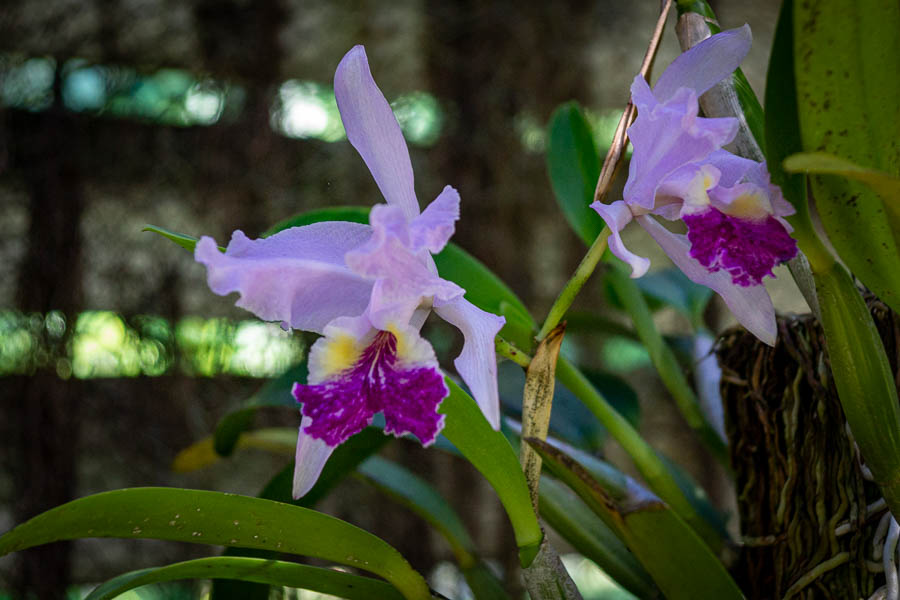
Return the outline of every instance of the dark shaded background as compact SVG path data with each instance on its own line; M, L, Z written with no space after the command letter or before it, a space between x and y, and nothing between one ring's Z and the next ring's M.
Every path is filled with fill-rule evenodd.
M449 182L462 193L462 218L454 239L501 276L540 317L584 251L558 213L545 172L540 133L556 105L573 98L602 116L624 105L656 14L658 2L561 2L400 0L392 3L213 0L6 0L0 14L0 308L27 315L60 311L70 325L62 334L40 333L44 357L0 376L0 530L74 497L118 487L149 485L203 487L254 494L283 462L263 455L240 456L204 472L179 476L168 469L175 452L210 432L221 415L260 386L260 380L234 374L202 378L171 368L161 377L80 379L60 376L52 357L65 354L76 315L83 310L113 310L131 325L138 315L157 315L173 323L188 315L248 317L206 289L203 270L173 244L139 230L146 222L196 235L209 233L222 243L238 227L253 238L279 219L319 206L379 203L381 196L359 157L348 143L287 137L274 126L284 82L293 79L330 86L335 66L352 44L365 43L374 76L390 101L420 90L436 98L443 121L434 139L410 147L422 205ZM31 590L42 598L57 597L67 583L97 582L126 570L209 553L209 548L163 543L90 540L41 548L0 560L0 589ZM63 94L73 65L97 65L147 78L173 69L230 94L220 117L209 125L189 124L166 112L131 113L110 103L76 111ZM432 478L467 518L484 553L514 569L510 531L490 492L469 468L443 456L396 445L396 456ZM365 495L373 493L351 481L325 508L383 536L425 571L449 552L421 524ZM725 28L750 22L757 42L744 69L760 94L777 3L715 2ZM52 84L47 97L11 101L10 72L31 58L52 59ZM683 458L705 460L685 438L668 405L645 407L644 429ZM670 24L659 60L664 65L678 52ZM580 303L593 308L603 302L599 290L589 290ZM141 92L136 84L122 94Z

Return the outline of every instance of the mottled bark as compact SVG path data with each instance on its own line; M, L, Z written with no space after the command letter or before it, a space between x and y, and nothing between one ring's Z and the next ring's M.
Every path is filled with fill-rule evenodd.
M863 477L858 452L849 433L832 378L821 329L811 316L780 317L778 345L771 349L744 331L731 331L720 340L718 354L724 370L722 388L731 453L736 475L743 546L735 572L749 599L787 598L822 599L868 598L884 581L883 574L870 572L865 560L872 560L872 536L884 509L866 510L880 495L876 486ZM893 368L897 369L898 320L879 302L870 303Z

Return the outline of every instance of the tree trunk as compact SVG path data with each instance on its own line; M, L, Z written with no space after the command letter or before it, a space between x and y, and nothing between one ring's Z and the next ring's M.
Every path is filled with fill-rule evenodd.
M749 599L846 599L869 598L884 582L884 574L871 572L866 560L873 561L872 537L885 509L871 506L881 497L876 485L864 479L861 460L846 423L832 377L821 328L812 316L779 317L779 336L776 348L767 347L745 331L732 331L721 338L717 352L723 368L722 394L736 480L743 546L734 572ZM870 306L895 373L897 369L898 320L881 302L871 301Z
M46 365L34 365L41 370L28 378L17 378L7 388L7 416L14 423L11 444L13 480L17 494L12 514L17 523L72 499L75 487L75 447L78 437L78 400L69 381L56 375L55 360L63 356L82 298L80 219L83 209L79 157L87 148L77 120L67 119L62 113L58 82L55 107L42 113L9 112L10 139L17 140L10 153L12 166L21 170L30 194L30 223L27 251L21 266L18 284L19 305L24 312L36 312L41 318L54 309L69 318L68 327L44 326L41 330L48 353L42 360ZM19 597L32 597L40 600L63 597L70 578L71 542L63 542L34 548L19 553L15 586Z

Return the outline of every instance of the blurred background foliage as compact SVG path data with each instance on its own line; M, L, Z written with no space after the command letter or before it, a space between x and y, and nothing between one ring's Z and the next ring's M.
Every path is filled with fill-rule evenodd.
M317 207L382 201L368 171L344 137L330 81L340 57L354 44L365 43L375 77L391 104L408 140L423 204L449 182L462 193L462 217L454 240L499 274L537 316L544 313L584 252L556 207L544 165L545 125L556 106L573 98L585 107L597 141L610 139L659 7L655 1L546 3L409 0L393 2L302 2L298 0L7 0L0 9L0 404L0 530L69 499L105 489L150 484L217 489L254 494L282 465L272 456L246 451L203 472L173 473L168 467L178 451L211 431L222 414L304 357L307 340L254 320L208 290L203 269L171 244L140 229L148 222L193 235L211 234L223 245L234 228L255 237L282 218ZM582 293L564 351L621 392L609 395L656 446L685 465L719 502L725 480L686 431L650 366L648 354L614 316L600 339L577 334L596 331L590 316L615 305L599 285ZM98 582L129 569L200 556L204 548L156 542L86 540L40 548L0 560L0 591ZM484 556L515 557L510 531L493 495L468 464L400 443L387 449L394 459L431 478L464 515ZM449 550L425 525L382 503L373 515L373 491L350 479L322 507L387 539L422 569L449 557ZM743 69L760 95L778 2L711 1L725 28L750 22L756 42ZM426 331L442 358L452 356L461 343L452 329L435 322ZM616 461L622 454L594 427L572 434ZM691 327L673 308L655 314L661 329L673 339ZM522 383L518 369L501 369L504 401L514 409ZM788 279L774 290L779 309L804 310ZM664 267L666 259L633 227L625 237ZM668 63L679 51L670 23L658 61ZM297 425L282 413L261 413L266 424ZM719 328L727 319L714 303L705 318ZM183 597L176 588L155 597Z

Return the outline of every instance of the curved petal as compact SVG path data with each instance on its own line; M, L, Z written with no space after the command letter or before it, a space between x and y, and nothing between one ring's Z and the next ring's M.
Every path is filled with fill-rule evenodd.
M370 217L374 234L367 243L347 253L345 259L349 268L362 277L375 280L368 308L368 314L376 328L385 329L392 323L408 323L415 309L421 302L432 298L442 301L448 301L463 294L464 290L454 283L442 279L431 270L427 252L423 250L416 252L410 247L411 233L397 206L378 205L374 207Z
M407 147L399 125L388 103L372 77L364 48L358 44L344 56L337 68L334 81L335 96L348 139L366 163L387 203L399 206L409 221L419 214L419 208L414 189L414 177Z
M743 288L733 283L730 275L725 271L710 272L697 261L689 255L690 245L686 236L671 233L650 216L641 216L636 219L662 248L675 264L690 279L696 283L709 287L721 296L731 311L743 326L765 343L774 346L777 332L773 304L763 284Z
M430 253L436 253L441 251L454 233L455 223L460 217L460 196L456 189L448 185L442 191L435 200L430 203L421 214L414 219L410 224L411 245L413 250L427 249Z
M632 96L638 108L638 117L627 131L634 148L624 192L625 203L649 210L654 208L657 189L667 178L686 165L704 160L713 152L732 140L737 131L738 123L735 118L723 118L711 119L699 117L697 98L692 90L683 88L665 103L656 103L644 80L639 74L632 84Z
M632 278L640 277L646 273L650 265L649 259L635 255L626 248L620 236L620 232L633 218L632 212L624 201L617 201L608 205L596 201L590 205L605 221L610 230L609 247L611 252L632 267Z
M239 230L234 233L225 253L220 252L212 238L203 236L196 246L195 259L207 267L209 285L213 292L223 296L236 291L241 295L236 305L252 312L262 319L285 322L294 328L321 333L327 323L339 316L362 314L369 302L373 283L352 272L344 263L343 255L365 242L371 237L371 229L365 225L341 222L326 222L286 230L268 238L251 240Z
M652 90L661 103L672 97L678 89L684 87L692 89L699 96L736 70L750 49L752 36L749 26L745 24L743 27L724 31L708 38L682 54L669 65L659 78Z
M308 417L302 417L295 456L295 466L292 490L292 495L295 500L304 496L315 484L320 475L323 468L334 449L323 441L314 438L303 431L306 426L310 425L311 421Z
M711 153L708 158L708 162L717 168L721 175L717 185L730 187L738 183L746 176L758 168L760 163L746 158L740 157L725 150L720 149Z
M495 349L495 337L505 323L505 318L482 310L461 297L447 303L435 305L434 310L441 318L458 328L464 336L463 350L454 362L455 368L471 391L476 402L488 421L495 430L500 429L500 416Z

